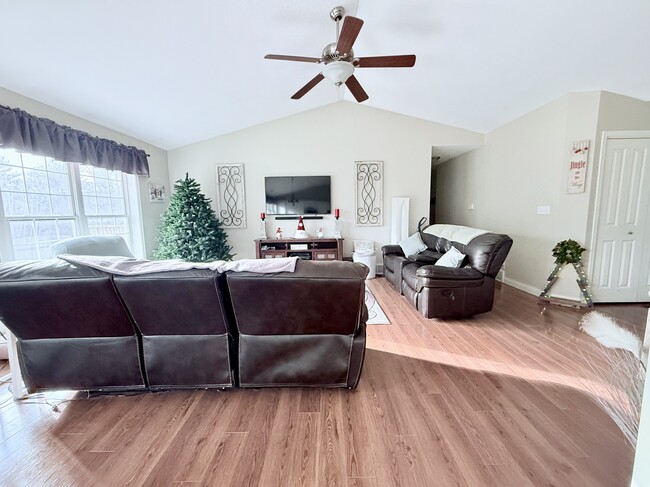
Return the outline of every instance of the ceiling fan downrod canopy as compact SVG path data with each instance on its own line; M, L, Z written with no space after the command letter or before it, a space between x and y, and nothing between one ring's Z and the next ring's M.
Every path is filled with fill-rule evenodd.
M352 48L363 25L363 20L348 15L344 19L345 11L342 6L336 6L330 12L330 18L336 22L336 41L327 45L323 50L320 58L267 54L265 59L283 60L315 63L324 65L320 73L311 80L290 98L295 99L300 99L323 79L327 79L337 87L344 83L358 102L363 102L369 98L354 75L355 68L380 67L412 67L415 63L415 55L384 56L360 58L355 58ZM339 32L339 22L344 18L343 28Z

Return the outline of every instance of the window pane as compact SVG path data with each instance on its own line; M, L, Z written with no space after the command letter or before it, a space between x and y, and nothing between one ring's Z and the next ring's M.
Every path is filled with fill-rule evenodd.
M113 218L103 218L101 219L102 225L102 227L106 228L109 227L114 227L115 225L115 219Z
M84 165L80 165L79 167L79 171L82 176L92 176L93 174L93 168L92 166Z
M55 220L42 220L35 222L36 232L36 236L39 242L47 241L52 243L58 240L57 233L57 228Z
M47 167L48 171L63 173L67 174L68 172L67 164L65 162L57 161L53 159L49 158L47 158Z
M16 217L27 216L29 215L27 201L27 196L23 193L4 193L3 191L2 196L5 216L10 217Z
M97 199L94 197L89 197L85 196L83 197L84 205L84 210L86 215L96 215L98 214L97 207Z
M52 214L50 203L50 198L48 195L32 194L28 194L29 210L29 216L51 216Z
M107 170L103 168L93 167L93 175L97 178L108 178L108 172Z
M55 216L72 216L73 214L71 200L70 196L62 196L54 195L51 196L52 210L52 214Z
M39 156L26 153L21 153L22 158L23 166L27 168L31 168L45 170L46 168L46 162L44 156Z
M106 196L106 197L110 196L109 184L107 179L102 179L96 178L95 181L95 187L97 196Z
M111 213L115 215L121 215L125 214L125 210L124 201L123 199L115 198L111 198Z
M35 243L24 245L14 245L14 258L17 260L24 260L39 259L38 255L37 246Z
M97 213L100 214L106 215L107 214L111 214L111 205L110 198L105 198L99 197L95 200L97 200Z
M0 150L0 164L4 164L16 166L20 167L22 166L22 162L20 153L19 153L14 150L8 149Z
M123 197L122 181L120 180L109 180L110 195L113 197Z
M22 169L18 167L1 165L0 168L0 191L25 191L25 185L24 185Z
M50 194L70 195L70 190L68 177L66 174L52 173L48 173L49 186Z
M34 227L34 221L11 221L10 224L10 228L12 240L13 244L23 244L34 241L35 236Z
M57 223L58 233L59 239L70 238L76 236L76 226L74 220L58 220Z
M81 186L83 195L93 196L96 194L95 189L94 178L90 176L81 175Z
M25 169L24 172L25 181L27 192L38 193L48 193L48 186L47 173L44 171L29 169Z
M51 243L39 243L38 246L39 258L42 259L47 259L52 258L52 254L50 250L50 247Z

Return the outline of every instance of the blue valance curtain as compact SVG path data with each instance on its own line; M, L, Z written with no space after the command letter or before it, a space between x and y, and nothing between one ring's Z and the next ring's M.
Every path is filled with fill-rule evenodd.
M20 151L53 158L60 161L81 163L112 170L118 170L124 173L145 176L149 176L149 167L146 152L135 147L123 145L113 141L92 136L88 133L60 125L48 119L36 117L22 110L0 105L0 146L4 148L12 148Z

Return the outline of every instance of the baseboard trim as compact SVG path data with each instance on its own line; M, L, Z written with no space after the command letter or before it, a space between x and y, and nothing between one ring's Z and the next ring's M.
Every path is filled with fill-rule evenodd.
M542 289L520 282L510 278L504 278L501 282L533 295L538 296L542 293ZM553 294L552 297L563 299L569 301L574 301L577 303L581 302L580 298L573 296L557 295Z
M530 294L538 296L542 290L540 289L510 278L505 277L501 282Z

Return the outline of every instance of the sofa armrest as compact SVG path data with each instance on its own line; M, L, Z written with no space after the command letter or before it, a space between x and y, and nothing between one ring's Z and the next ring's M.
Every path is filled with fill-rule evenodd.
M416 275L419 277L440 280L473 280L482 279L484 275L479 271L470 267L455 268L431 265L426 265L418 268Z
M404 254L400 246L398 245L393 244L389 245L385 245L381 247L381 249L383 253L383 255L387 255L394 254L404 256Z

